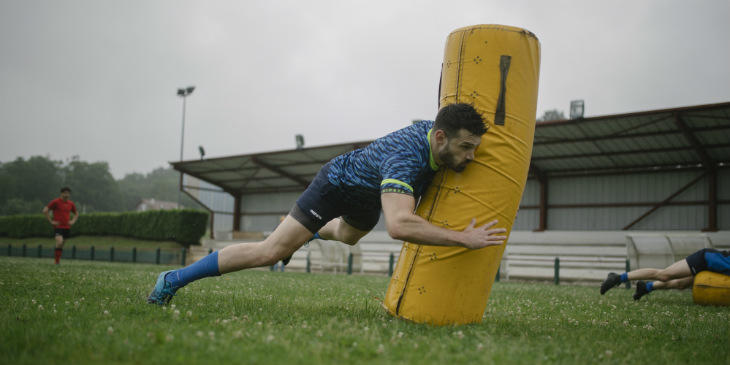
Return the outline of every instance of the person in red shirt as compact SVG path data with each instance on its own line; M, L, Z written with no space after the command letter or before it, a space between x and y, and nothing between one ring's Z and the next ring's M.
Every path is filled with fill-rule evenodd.
M62 251L65 240L69 238L71 226L78 220L79 214L74 203L70 199L71 189L67 187L63 187L59 198L52 200L47 206L43 208L43 212L48 220L54 227L55 237L56 243L54 255L55 259L55 264L59 264ZM74 212L74 217L70 219L70 212ZM53 217L49 216L49 211L53 211Z

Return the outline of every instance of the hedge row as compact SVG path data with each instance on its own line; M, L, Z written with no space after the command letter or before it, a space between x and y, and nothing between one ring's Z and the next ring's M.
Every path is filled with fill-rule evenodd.
M90 235L108 235L150 240L172 240L186 245L198 244L200 239L205 233L208 216L206 212L194 210L154 210L156 211L113 213L100 213L82 214L77 222L71 229L71 236ZM40 215L26 215L4 216L0 217L0 235L15 238L38 237L53 237L53 228L44 216Z

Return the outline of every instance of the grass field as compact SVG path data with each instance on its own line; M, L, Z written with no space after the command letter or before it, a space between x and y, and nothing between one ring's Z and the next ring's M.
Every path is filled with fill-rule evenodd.
M157 307L144 302L157 274L168 266L110 263L66 260L56 267L47 259L0 257L0 337L0 364L80 364L173 363L320 364L385 363L412 364L582 364L595 363L622 364L730 364L730 308L694 306L690 292L656 292L636 303L631 298L631 291L617 288L601 297L595 287L553 285L545 283L495 283L482 324L440 327L415 324L392 318L380 306L389 278L381 276L357 276L249 271L202 280L182 289L170 307Z

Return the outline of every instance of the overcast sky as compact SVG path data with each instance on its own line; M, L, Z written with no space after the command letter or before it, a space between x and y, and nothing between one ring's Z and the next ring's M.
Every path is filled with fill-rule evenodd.
M45 155L63 161L77 154L84 161L108 161L116 179L134 171L145 173L179 159L182 99L176 96L176 88L195 84L196 89L187 101L184 159L198 159L198 145L203 145L210 157L295 148L294 134L304 134L307 147L373 139L411 123L411 119L435 117L439 75L446 36L454 29L468 25L497 23L527 28L540 38L542 55L537 115L556 107L567 114L570 100L585 99L586 115L591 116L730 101L730 1L485 1L398 1L394 0L340 1L128 1L0 0L0 161L7 162L21 156Z

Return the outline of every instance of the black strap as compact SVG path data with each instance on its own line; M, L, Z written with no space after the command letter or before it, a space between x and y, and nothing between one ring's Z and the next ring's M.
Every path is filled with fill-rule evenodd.
M500 91L497 106L495 113L495 120L494 118L495 125L505 125L505 103L506 85L506 81L511 61L511 56L507 55L501 55L500 60L500 66L501 80Z

